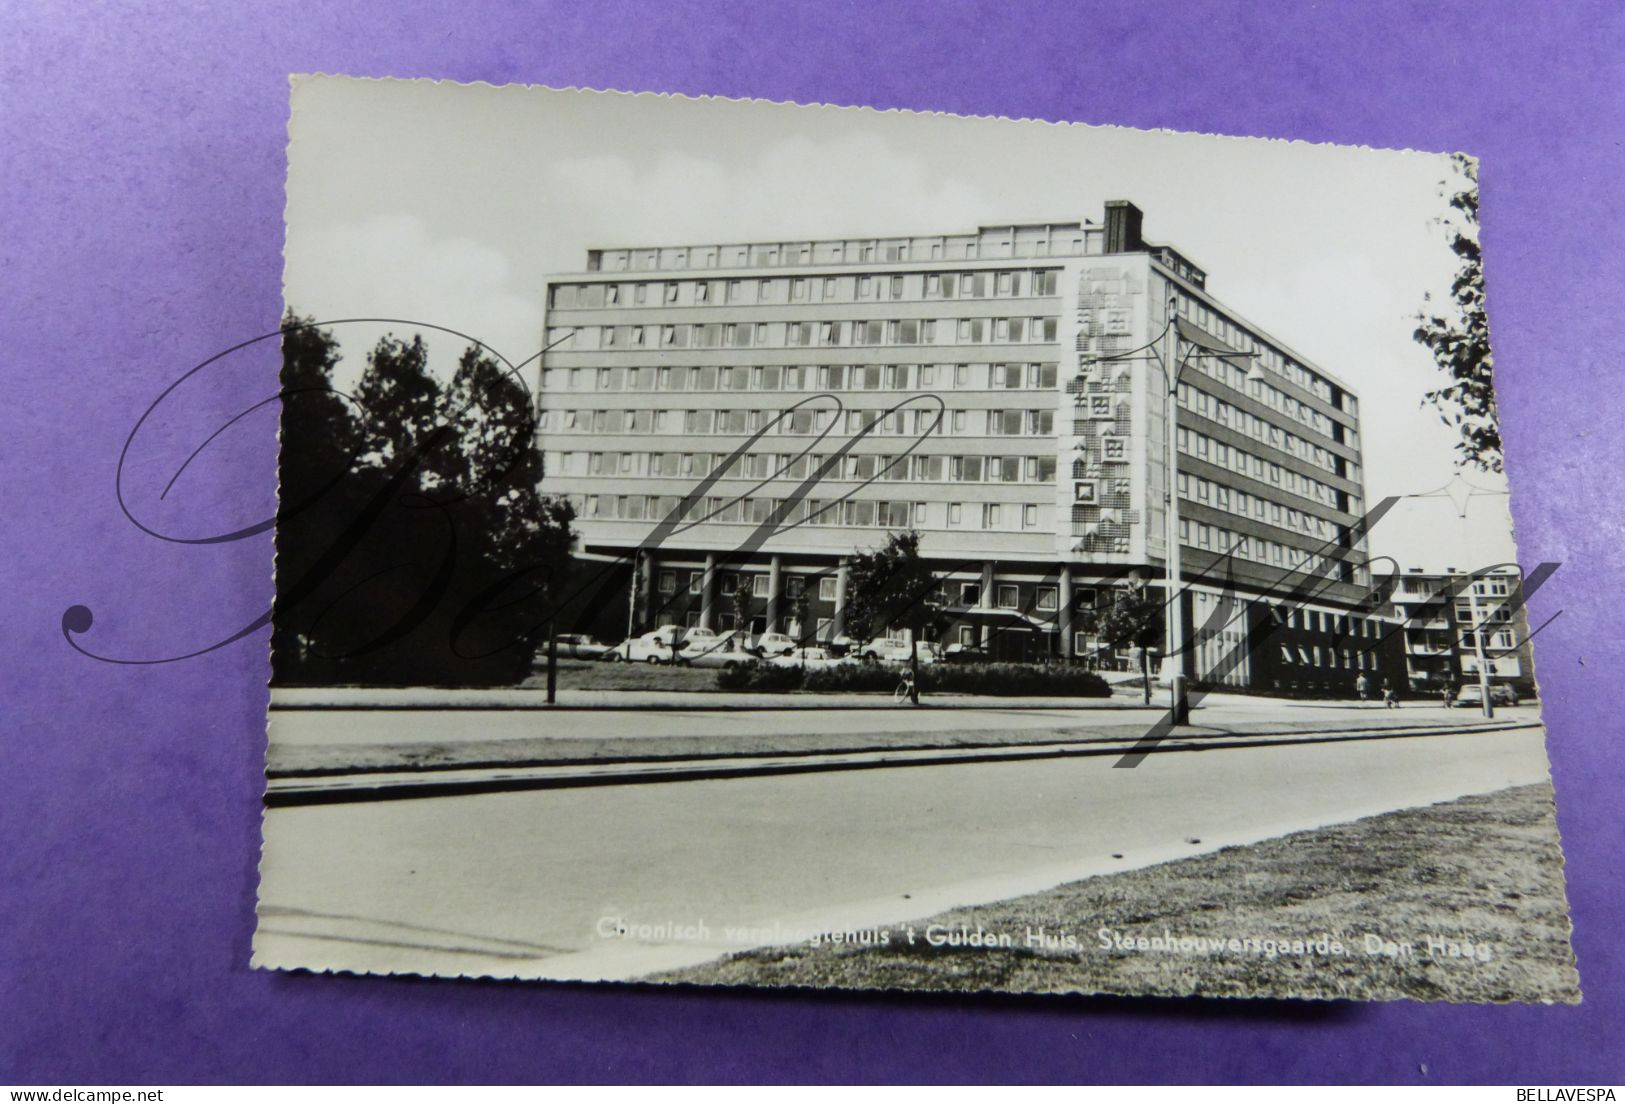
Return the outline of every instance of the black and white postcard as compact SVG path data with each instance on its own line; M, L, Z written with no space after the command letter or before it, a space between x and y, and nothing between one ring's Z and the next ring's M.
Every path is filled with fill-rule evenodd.
M1477 164L1470 157L1036 122L663 96L314 77L293 82L289 148L277 589L256 965L359 973L825 988L1543 1002L1579 1000L1527 602L1552 570L1517 560L1503 472L1478 238Z

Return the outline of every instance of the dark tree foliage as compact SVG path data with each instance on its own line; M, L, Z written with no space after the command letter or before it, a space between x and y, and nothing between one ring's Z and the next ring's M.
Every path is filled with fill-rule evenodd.
M342 359L336 342L328 333L302 323L290 312L283 324L283 350L280 485L281 520L293 518L348 470L362 444L362 434L349 399L334 390L332 373Z
M527 674L535 645L563 588L571 541L569 506L538 494L541 464L525 389L477 347L466 351L454 379L444 390L429 370L424 342L386 337L371 352L352 401L333 391L338 348L330 335L290 313L284 322L281 493L277 535L277 604L273 628L273 672L280 684L493 685L516 683Z
M941 612L935 598L940 584L919 554L919 534L912 530L889 534L884 546L855 556L851 559L846 610L846 633L856 641L867 641L889 628L911 629L911 669L914 673L913 698L918 702L918 641L924 633L937 625Z
M357 386L356 398L364 415L363 437L370 460L385 465L420 446L434 427L441 403L440 388L427 367L427 349L420 335L404 343L391 335L383 338L368 356L368 365Z
M465 351L441 405L444 420L454 431L447 447L437 452L435 470L443 479L445 488L491 505L489 525L481 530L483 556L508 571L534 564L559 565L568 558L573 512L566 502L539 494L543 460L535 440L535 418L530 396L509 371L490 356L473 347Z
M850 562L845 614L847 634L859 641L871 639L889 628L907 628L919 633L934 625L939 612L933 597L940 584L919 554L919 533L909 530L889 534L886 542L879 548L854 555Z
M1142 586L1132 586L1116 592L1109 606L1086 612L1082 619L1084 629L1115 649L1140 648L1145 700L1150 701L1150 649L1162 647L1166 619L1165 604L1160 595Z
M1413 339L1427 347L1450 382L1426 394L1424 404L1434 405L1443 421L1458 430L1458 466L1472 465L1484 471L1500 472L1503 467L1502 446L1492 376L1493 363L1485 304L1483 268L1478 235L1478 181L1476 161L1459 153L1452 158L1463 185L1450 195L1449 204L1455 214L1444 221L1451 249L1462 263L1452 286L1450 306L1435 312L1429 308L1418 314Z

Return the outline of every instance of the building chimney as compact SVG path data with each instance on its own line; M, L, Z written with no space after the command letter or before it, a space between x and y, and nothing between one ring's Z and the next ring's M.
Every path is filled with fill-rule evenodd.
M1124 253L1142 251L1144 244L1141 234L1143 212L1136 206L1127 200L1112 200L1105 203L1105 253Z

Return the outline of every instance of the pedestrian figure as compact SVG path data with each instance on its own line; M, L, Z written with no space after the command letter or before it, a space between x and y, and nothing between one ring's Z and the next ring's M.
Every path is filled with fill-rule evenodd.
M1367 702L1370 690L1370 681L1365 673L1362 672L1356 679L1355 688L1358 700L1362 705Z
M1397 708L1397 695L1392 685L1390 680L1385 678L1382 687L1382 691L1385 708Z
M1454 702L1457 695L1457 688L1453 678L1445 683L1442 693L1443 705L1448 709L1454 707Z
M894 692L894 704L912 703L914 697L914 677L912 669L905 667L901 675L899 683Z

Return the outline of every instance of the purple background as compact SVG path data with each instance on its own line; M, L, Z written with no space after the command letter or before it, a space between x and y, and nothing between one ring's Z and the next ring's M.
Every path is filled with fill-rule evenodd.
M1620 354L1625 11L1618 3L1176 3L726 4L306 2L257 5L8 5L0 31L0 246L3 486L0 717L0 1082L815 1080L1621 1082L1622 1002L1621 666ZM143 656L210 642L249 622L269 598L269 540L190 547L150 539L123 519L111 490L120 447L139 412L183 370L229 343L274 329L279 314L287 76L294 70L591 86L1006 115L1471 152L1481 157L1492 316L1522 558L1566 564L1532 603L1536 624L1563 610L1538 647L1586 1002L1578 1008L793 995L274 975L249 971L266 680L265 634L194 661L158 667L116 667L76 656L57 629L63 609L82 602L98 615L88 645ZM274 446L263 423L253 441L188 473L188 509L206 518L260 499L273 476ZM214 401L233 412L247 384L241 374Z

